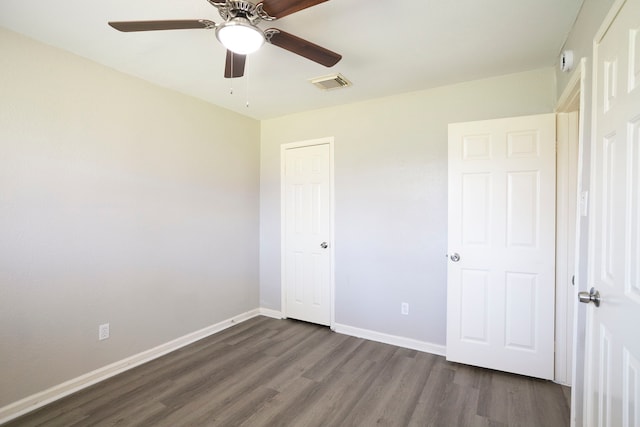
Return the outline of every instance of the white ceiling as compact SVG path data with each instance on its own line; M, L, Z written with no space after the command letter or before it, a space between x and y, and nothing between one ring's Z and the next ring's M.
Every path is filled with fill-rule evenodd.
M470 80L552 66L584 0L331 0L272 22L261 22L261 28L279 28L342 54L344 59L330 69L268 44L247 58L245 77L231 80L223 78L225 51L211 30L191 30L121 33L108 26L106 21L172 19L208 19L218 23L222 21L216 9L205 0L1 0L0 5L0 26L69 51L124 72L257 119L271 118L296 112L375 98ZM309 83L309 79L338 71L354 83L352 87L323 92Z

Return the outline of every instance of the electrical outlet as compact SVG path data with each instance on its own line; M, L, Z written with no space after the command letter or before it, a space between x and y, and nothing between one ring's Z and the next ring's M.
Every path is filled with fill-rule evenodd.
M401 303L401 314L404 315L408 315L409 313L409 304L405 302Z
M109 338L110 334L110 330L109 323L107 323L99 325L99 331L98 336L99 340L104 340Z

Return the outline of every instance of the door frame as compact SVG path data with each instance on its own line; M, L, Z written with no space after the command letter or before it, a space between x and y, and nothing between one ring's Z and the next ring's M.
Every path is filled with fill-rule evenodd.
M556 112L561 113L573 111L578 106L578 148L577 164L575 238L574 242L566 242L567 245L574 244L575 249L574 280L575 285L570 294L566 295L566 305L557 307L556 337L562 336L558 332L561 328L565 331L571 330L571 334L565 334L565 340L556 340L556 364L559 356L566 358L568 349L572 347L572 361L571 372L564 372L565 377L570 375L571 387L571 425L575 426L577 421L582 421L582 402L584 390L584 355L585 343L584 326L586 319L585 306L577 303L577 292L585 288L584 282L586 275L586 261L583 245L587 236L588 219L581 205L585 202L580 195L588 189L589 177L585 177L583 172L585 159L585 137L589 132L586 126L587 100L587 76L586 72L587 58L581 58L576 68L572 73L564 90L557 101ZM558 176L568 173L566 166L558 162ZM562 383L562 372L558 372L558 365L556 365L556 382ZM568 318L569 306L573 306L573 318ZM587 154L590 147L586 147Z
M572 379L572 353L573 327L572 316L574 309L574 296L575 285L571 285L577 264L575 254L575 240L577 203L578 124L578 110L569 113L559 112L556 115L557 124L556 131L557 144L556 149L556 264L556 319L555 334L556 338L555 353L555 382L571 387Z
M557 189L556 292L556 353L555 382L572 386L576 376L574 370L576 364L575 343L576 296L579 281L580 213L580 190L583 186L581 160L583 155L584 121L584 82L586 58L581 58L571 75L564 90L558 99L555 110L557 115ZM573 271L563 267L563 262L569 259L573 252ZM574 275L574 287L560 287L561 283L569 283L572 279ZM577 125L571 122L575 119L567 114L577 112ZM575 188L575 193L566 194L567 185ZM566 210L575 205L575 217L570 217L571 212Z
M286 163L285 158L287 150L322 145L329 145L329 189L330 193L329 202L330 206L329 211L329 248L328 246L330 260L329 283L330 329L334 331L335 325L335 213L335 184L334 161L334 136L281 144L280 157L280 255L281 263L280 267L281 287L281 312L282 318L287 318L285 268L286 238L285 234L286 206L285 175L285 169Z

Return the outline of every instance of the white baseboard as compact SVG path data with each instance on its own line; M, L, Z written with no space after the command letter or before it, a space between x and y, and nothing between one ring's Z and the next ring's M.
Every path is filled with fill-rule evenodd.
M29 412L99 382L183 347L211 335L259 315L271 316L266 313L278 313L272 310L267 310L264 314L262 309L254 309L170 341L166 343L105 366L42 391L0 408L0 425Z
M411 349L433 354L442 356L446 356L446 346L417 340L409 338L392 335L374 331L336 323L332 326L335 332L360 338Z
M204 338L259 315L279 319L283 318L282 312L265 308L259 308L238 315L173 340L90 372L0 408L0 425L52 402L130 369L155 359ZM335 332L393 345L444 356L446 352L445 346L420 341L340 324L334 324L332 328Z
M283 319L284 317L281 311L265 308L260 308L259 310L259 314L263 316L278 319Z

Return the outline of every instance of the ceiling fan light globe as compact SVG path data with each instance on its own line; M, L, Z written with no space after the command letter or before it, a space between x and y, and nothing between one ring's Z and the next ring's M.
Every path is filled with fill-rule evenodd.
M244 55L252 53L258 50L263 44L265 40L264 34L261 30L250 23L246 18L237 17L220 25L216 29L216 36L221 43L229 50L235 53Z

